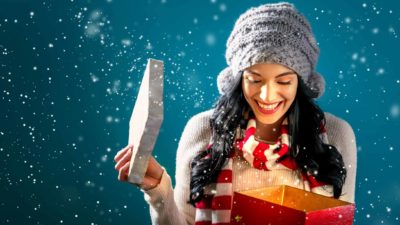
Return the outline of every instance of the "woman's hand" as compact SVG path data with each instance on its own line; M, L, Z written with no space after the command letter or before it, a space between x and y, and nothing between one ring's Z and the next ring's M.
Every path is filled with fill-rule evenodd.
M151 156L150 157L146 173L141 184L134 184L144 190L149 190L157 186L160 182L164 171L158 162L153 158L155 157ZM115 170L119 171L118 180L124 182L128 182L128 176L130 163L133 147L133 145L128 145L117 153L114 158L115 163L116 161Z

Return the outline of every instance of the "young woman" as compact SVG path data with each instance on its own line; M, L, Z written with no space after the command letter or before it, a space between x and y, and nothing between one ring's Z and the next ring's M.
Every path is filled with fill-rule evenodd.
M176 162L176 187L172 188L170 176L152 157L144 181L140 186L150 207L153 224L229 224L233 192L277 185L287 185L354 203L356 167L356 146L354 132L347 122L331 114L322 112L313 100L323 94L325 84L323 78L315 70L319 50L308 21L288 2L262 5L248 10L239 17L227 42L226 58L228 67L222 71L218 77L218 86L221 96L213 109L199 114L190 119L184 130L178 146ZM120 181L126 181L132 146L128 146L117 153L115 159Z

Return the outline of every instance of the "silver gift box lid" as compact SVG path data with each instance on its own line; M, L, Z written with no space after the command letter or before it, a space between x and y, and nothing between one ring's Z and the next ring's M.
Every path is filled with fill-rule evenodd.
M163 91L164 69L164 65L163 61L152 59L148 59L148 61L138 94L130 120L129 127L129 144L133 144L134 148L132 153L128 177L128 181L132 183L138 184L142 183L145 174L148 166L149 160L156 142L163 119Z

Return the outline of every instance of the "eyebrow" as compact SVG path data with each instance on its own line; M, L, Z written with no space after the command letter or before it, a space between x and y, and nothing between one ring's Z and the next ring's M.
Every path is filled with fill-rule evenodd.
M275 78L281 77L287 75L293 75L291 74L295 75L295 72L291 71L287 71L287 72L282 73L275 76ZM255 72L248 69L246 70L244 70L250 73L255 75L262 76L261 74Z

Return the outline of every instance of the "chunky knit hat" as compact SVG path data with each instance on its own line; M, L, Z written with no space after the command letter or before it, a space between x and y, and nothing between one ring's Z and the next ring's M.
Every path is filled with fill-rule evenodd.
M228 39L226 46L227 47L225 56L228 65L218 76L217 82L219 91L222 95L227 92L235 81L241 77L241 72L246 68L259 63L277 63L286 66L297 73L314 94L314 98L320 97L324 93L325 82L322 76L314 71L319 54L319 49L309 23L303 15L290 3L282 2L281 3L267 4L251 8L239 17Z

